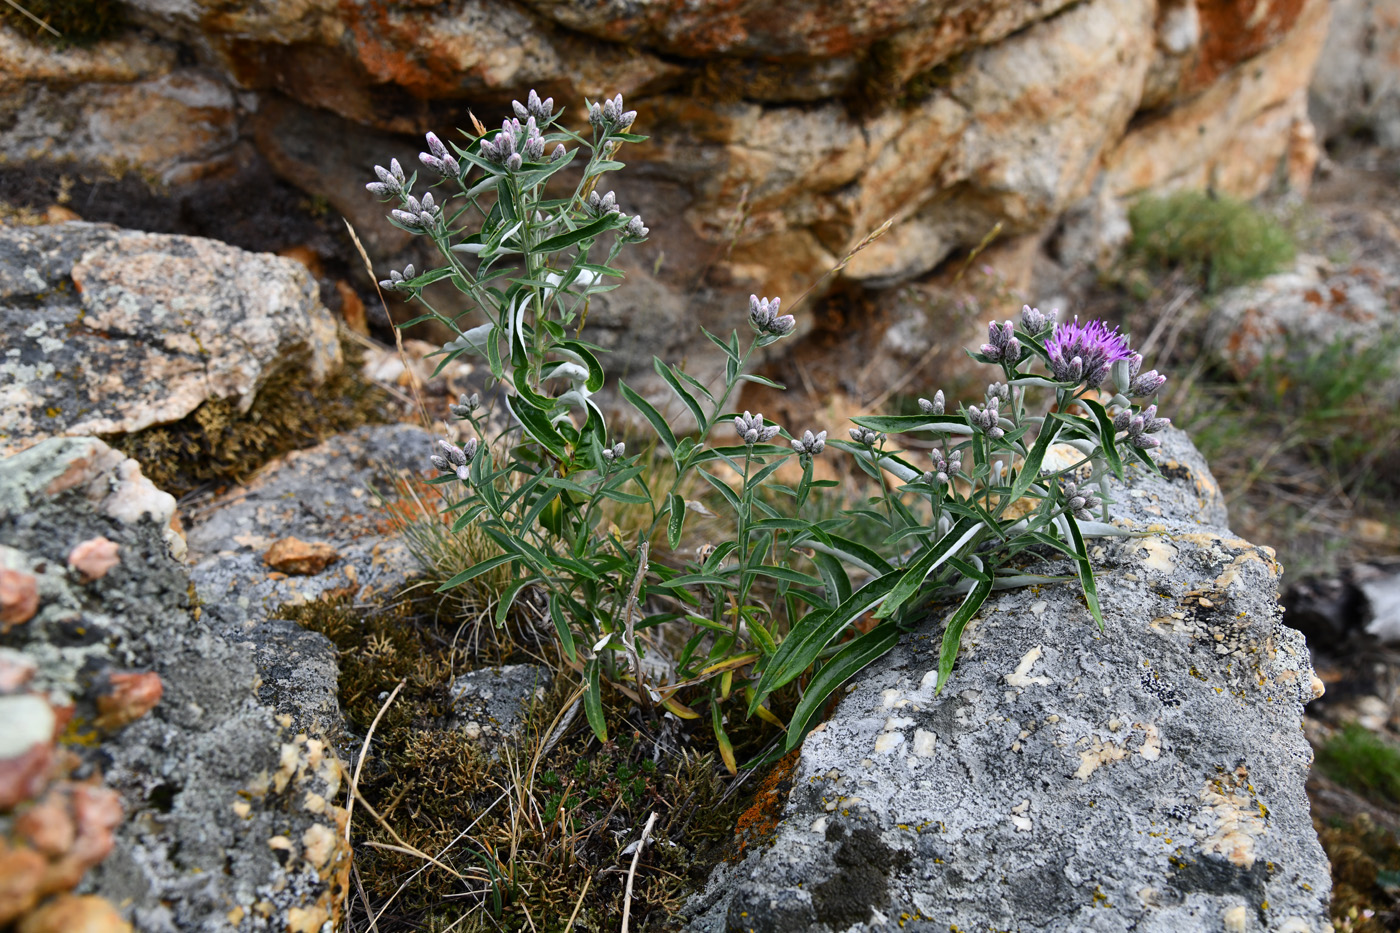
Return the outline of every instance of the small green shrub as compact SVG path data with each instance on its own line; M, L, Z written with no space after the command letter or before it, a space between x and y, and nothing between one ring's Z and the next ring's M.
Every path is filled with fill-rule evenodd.
M1229 197L1198 191L1183 191L1163 197L1145 197L1130 208L1129 217L1133 233L1128 248L1128 257L1160 272L1179 270L1200 282L1211 293L1254 280L1284 268L1294 257L1294 245L1290 234L1276 221L1249 204Z
M1394 806L1400 803L1400 748L1356 723L1349 723L1342 730L1327 741L1316 753L1317 766L1334 781L1355 790L1380 803Z

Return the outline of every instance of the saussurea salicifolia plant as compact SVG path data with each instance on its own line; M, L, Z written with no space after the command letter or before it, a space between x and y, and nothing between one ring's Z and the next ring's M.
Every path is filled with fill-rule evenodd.
M584 677L584 709L594 731L604 739L603 684L640 703L659 703L681 717L698 718L705 704L726 766L737 766L726 728L726 708L758 716L787 731L786 748L797 745L826 699L850 676L892 648L901 631L927 617L931 603L961 600L946 623L937 681L940 691L953 669L963 628L994 589L1059 579L1027 570L1034 561L1063 555L1074 561L1090 613L1103 625L1085 537L1124 533L1106 521L1107 482L1131 455L1146 464L1165 420L1133 400L1155 396L1166 381L1130 350L1127 338L1099 322L1061 321L1027 306L1019 320L991 323L988 342L971 356L1000 372L980 403L948 410L941 390L911 415L857 417L848 440L828 440L826 431L790 433L756 414L728 407L743 381L783 388L746 370L753 353L793 333L796 323L776 299L750 297L746 339L702 331L727 360L723 379L711 386L657 358L653 368L697 426L682 437L655 406L622 381L617 392L651 428L670 463L664 479L612 432L594 397L606 382L597 347L580 339L591 296L615 287L619 250L649 234L640 217L623 215L614 194L597 192L599 178L624 166L614 158L622 144L640 141L620 97L588 105L589 138L564 128L552 104L533 93L500 128L449 146L430 133L421 160L434 181L426 192L393 161L368 188L393 204L392 223L432 240L447 264L427 272L395 271L382 285L421 303L433 318L457 332L441 353L442 365L468 354L485 357L508 417L504 431L491 439L479 397L463 398L452 413L475 432L463 441L442 440L432 457L441 482L461 486L454 532L476 523L501 551L448 579L444 591L504 565L511 576L495 607L501 625L523 591L541 593L564 656ZM840 448L872 479L876 495L837 519L807 520L808 501L837 483L814 478L814 458ZM707 485L733 533L692 560L648 560L651 544L662 539L678 553L689 508L684 492ZM655 679L644 664L648 630L664 625L688 627L671 676ZM438 312L425 290L445 280L470 299L462 316ZM767 706L772 693L791 684L801 689L795 710L785 726ZM927 436L936 446L926 460L893 446L893 435ZM853 519L879 529L878 547L860 543L840 533ZM604 515L638 509L638 531L625 535ZM777 471L792 457L801 471L794 484L779 482ZM1077 452L1071 463L1046 457L1056 443Z

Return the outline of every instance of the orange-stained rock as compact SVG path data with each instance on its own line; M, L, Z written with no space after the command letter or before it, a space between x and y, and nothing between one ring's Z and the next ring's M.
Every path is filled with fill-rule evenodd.
M16 819L14 825L15 834L33 848L51 859L66 853L73 845L77 832L66 795L52 790L39 802L22 811Z
M55 737L60 724L53 708L43 697L31 694L0 696L0 722L5 725L0 731L0 812L6 811L37 794L47 780L55 761Z
M369 332L366 316L366 309L363 301L353 287L342 279L336 281L335 285L337 293L341 300L341 317L348 328L357 333L367 336Z
M14 626L26 622L33 617L38 607L38 597L37 580L33 574L18 570L8 569L0 569L0 633L8 632Z
M44 893L66 891L76 887L88 870L102 861L111 851L115 844L114 831L123 818L123 808L119 796L110 788L79 784L71 784L63 788L69 798L70 810L76 829L76 837L68 850L48 865L41 883Z
M0 694L14 693L30 682L37 671L37 664L32 658L12 649L0 649Z
M0 928L4 926L31 908L39 898L39 889L46 867L46 860L39 852L26 847L13 847L0 837Z
M294 537L286 537L275 542L264 555L264 562L274 570L293 575L310 575L318 573L339 559L339 552L331 545L321 542L307 542Z
M99 728L111 730L120 728L142 717L158 704L163 694L163 686L160 676L154 672L114 672L109 675L107 689L97 698L98 718L95 723Z
M74 547L67 559L69 566L79 572L87 583L103 577L113 568L120 564L119 549L118 545L105 537L98 537L83 541Z
M111 903L101 897L93 895L80 896L64 894L47 902L21 920L15 933L131 933L132 928Z

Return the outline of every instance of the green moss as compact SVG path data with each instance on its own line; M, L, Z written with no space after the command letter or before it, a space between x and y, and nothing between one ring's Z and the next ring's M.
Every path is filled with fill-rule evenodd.
M117 0L16 0L34 19L7 4L0 4L0 20L30 38L48 41L63 46L90 44L113 35L125 25L126 19L124 5ZM37 23L35 17L59 33L58 37Z
M1317 752L1316 765L1333 780L1360 793L1378 803L1394 806L1400 803L1400 748L1358 724L1350 723L1328 740Z
M242 480L270 459L295 449L311 446L361 424L386 422L388 396L359 375L362 351L358 345L342 340L345 365L320 386L312 386L304 360L290 360L261 387L250 410L244 415L232 400L209 400L181 421L133 433L106 437L107 443L141 463L144 474L159 487L179 497L205 484Z
M1397 908L1396 890L1400 885L1400 842L1393 833L1376 825L1366 814L1358 814L1349 821L1335 819L1327 823L1314 819L1315 827L1330 862L1333 887L1331 914L1336 930L1348 933L1379 933L1400 928L1400 912Z
M700 886L731 840L740 800L726 801L713 756L674 751L684 745L675 735L657 752L662 720L605 691L605 712L613 742L599 743L578 714L572 730L536 762L542 740L576 693L568 670L556 676L549 694L528 712L521 738L493 757L451 726L449 684L453 676L480 665L526 660L498 642L484 642L485 657L472 656L456 615L434 600L369 610L342 599L285 607L282 615L329 637L340 653L340 701L351 734L363 736L398 683L404 686L381 717L357 787L383 824L362 807L354 815L356 866L381 931L562 930L577 906L576 931L615 930L624 898L623 846L634 840L652 812L659 816L638 871L631 904L634 931L672 930L683 899ZM351 903L351 929L370 929L363 901ZM412 847L437 859L436 866L402 849Z
M1138 262L1157 274L1180 270L1212 292L1251 281L1280 270L1292 261L1295 250L1292 238L1282 225L1249 204L1227 197L1199 191L1184 191L1164 197L1145 197L1132 207L1129 216L1133 231L1127 252L1129 263Z

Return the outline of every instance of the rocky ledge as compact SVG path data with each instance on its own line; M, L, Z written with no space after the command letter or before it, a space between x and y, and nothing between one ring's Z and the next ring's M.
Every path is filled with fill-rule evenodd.
M933 694L943 615L906 636L894 651L854 680L831 719L808 736L784 780L769 780L781 818L767 844L717 871L690 909L693 933L831 933L898 928L910 931L1252 931L1327 932L1329 866L1311 825L1304 785L1313 755L1300 727L1304 704L1321 693L1302 635L1283 625L1276 594L1280 570L1272 551L1231 534L1217 485L1185 435L1175 430L1161 449L1162 477L1138 469L1115 492L1114 521L1136 536L1103 540L1093 551L1107 629L1099 633L1074 582L1009 591L989 601L964 633L964 652L943 695Z

